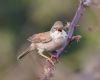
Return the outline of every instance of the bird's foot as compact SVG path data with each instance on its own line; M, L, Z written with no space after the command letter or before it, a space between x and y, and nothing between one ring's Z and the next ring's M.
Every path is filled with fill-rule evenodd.
M47 59L52 65L53 65L58 62L58 56L54 55L51 55L51 57Z
M49 59L48 57L47 61L52 65L54 65L55 64L50 57Z
M58 57L57 55L51 55L51 59L55 62L59 62Z

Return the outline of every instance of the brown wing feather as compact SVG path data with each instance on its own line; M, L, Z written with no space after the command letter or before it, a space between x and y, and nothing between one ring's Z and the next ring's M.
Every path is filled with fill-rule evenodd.
M50 32L48 32L50 31L46 32L35 34L28 38L27 40L34 43L38 43L43 42L43 43L48 42L52 39L50 35Z

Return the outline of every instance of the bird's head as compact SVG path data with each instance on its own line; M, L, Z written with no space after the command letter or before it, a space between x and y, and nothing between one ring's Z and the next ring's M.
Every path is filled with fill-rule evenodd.
M52 38L57 39L63 37L65 39L67 35L65 31L64 32L64 27L62 22L60 21L56 21L51 29L50 34L52 37Z
M51 32L56 32L54 31L62 32L63 29L64 31L64 27L62 22L60 21L56 21L52 27L51 30Z

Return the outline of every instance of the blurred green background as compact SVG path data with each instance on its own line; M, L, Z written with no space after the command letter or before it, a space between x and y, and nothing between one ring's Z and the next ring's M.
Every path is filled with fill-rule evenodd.
M54 23L54 22L59 20L63 22L64 24L68 22L66 21L71 21L73 17L78 6L79 1L77 0L0 0L0 74L1 80L3 76L3 73L4 75L7 68L8 70L9 66L10 66L16 62L16 58L20 49L22 45L26 43L28 37L35 33L42 32L50 30L50 29ZM75 30L75 34L79 34L83 37L82 38L79 43L75 42L75 41L65 49L60 58L60 60L64 66L68 67L72 70L75 71L80 69L83 67L83 63L87 62L89 57L97 54L100 53L100 36L99 38L100 30L100 5L99 0L94 0L93 2L96 4L93 4L84 11L84 13L80 19L79 24L80 26Z

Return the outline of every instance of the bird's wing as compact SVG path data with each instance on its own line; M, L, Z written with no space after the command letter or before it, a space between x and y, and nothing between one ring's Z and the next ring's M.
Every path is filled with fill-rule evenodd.
M52 39L50 35L50 31L49 31L47 32L46 32L35 34L28 38L27 40L34 43L41 43L39 42L45 43L51 41Z

